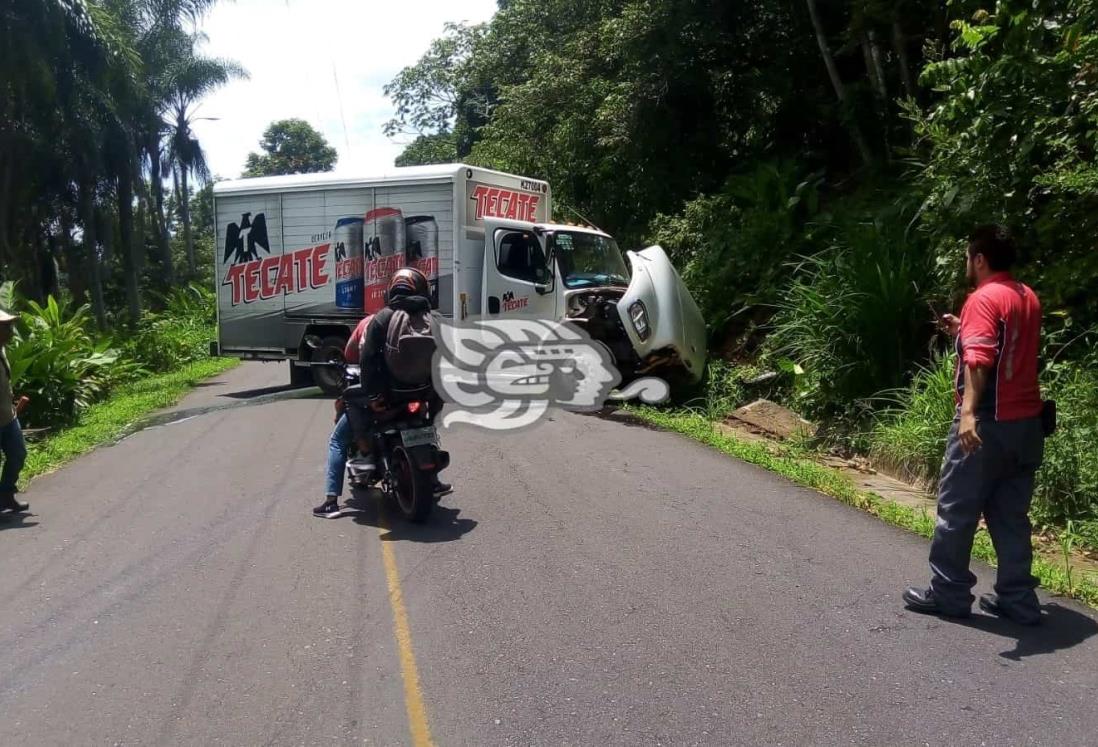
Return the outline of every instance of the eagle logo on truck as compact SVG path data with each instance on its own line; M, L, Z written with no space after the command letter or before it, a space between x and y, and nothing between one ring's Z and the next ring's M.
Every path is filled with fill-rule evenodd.
M257 213L253 221L249 212L244 212L242 216L240 223L233 222L229 224L226 230L224 263L232 258L233 264L240 264L259 259L257 247L261 248L270 255L270 248L265 217L265 213Z
M462 326L435 314L432 327L436 343L433 378L436 392L454 408L447 408L441 416L444 427L463 422L492 430L513 430L535 424L553 407L576 411L598 411L610 400L639 398L648 403L664 402L670 391L665 381L650 377L634 381L622 392L613 391L622 381L609 349L575 326L544 319L479 320Z
M231 305L248 304L296 293L308 289L322 288L330 282L326 264L331 245L330 240L309 248L272 256L265 217L263 213L252 214L247 212L242 214L241 221L230 223L226 230L223 263L230 265L221 283L231 289ZM268 256L261 257L257 249L262 249Z

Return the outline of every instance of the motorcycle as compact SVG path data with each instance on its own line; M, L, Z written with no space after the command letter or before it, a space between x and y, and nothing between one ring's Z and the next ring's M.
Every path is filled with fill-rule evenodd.
M371 453L374 458L374 464L366 462L356 448L347 462L346 477L350 487L362 489L378 488L384 497L397 506L406 519L416 523L424 523L444 493L436 492L439 473L450 465L450 454L441 448L438 432L433 424L432 401L436 401L430 387L410 390L393 390L391 399L382 410L372 410L375 426L371 434ZM339 360L316 364L342 369L341 399L344 407L354 406L369 407L365 400L351 406L345 398L360 394L361 375L359 366ZM311 347L321 341L306 339Z

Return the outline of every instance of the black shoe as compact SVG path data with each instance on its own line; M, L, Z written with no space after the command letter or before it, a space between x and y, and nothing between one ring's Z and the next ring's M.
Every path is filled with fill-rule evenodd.
M313 509L313 516L320 518L335 518L339 516L342 510L336 498L330 498L323 504Z
M912 587L906 590L902 596L906 606L910 609L920 613L961 618L969 617L971 613L968 609L949 610L942 608L931 589L920 589Z
M30 509L28 503L18 501L15 497L14 493L10 492L0 493L0 511L24 512Z
M987 613L1005 618L1017 624L1027 626L1034 626L1041 623L1041 614L1039 610L1022 612L1002 606L996 594L989 594L981 595L979 602L980 609Z
M436 497L442 497L453 492L453 488L451 484L443 482L437 479L436 480L433 489L433 495Z

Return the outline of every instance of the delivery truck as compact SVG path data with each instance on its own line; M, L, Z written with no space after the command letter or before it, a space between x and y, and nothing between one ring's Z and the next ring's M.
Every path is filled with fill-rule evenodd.
M387 283L396 269L408 265L422 270L430 282L432 307L446 317L462 320L524 316L574 322L609 347L625 379L651 371L696 382L703 373L706 354L705 325L694 301L661 247L623 253L610 235L592 226L552 223L551 191L548 182L459 164L397 168L373 177L315 174L242 179L215 183L218 339L211 344L212 354L264 361L290 361L291 381L299 384L310 377L328 393L339 389L338 373L333 368L311 365L338 359L357 321L383 308Z

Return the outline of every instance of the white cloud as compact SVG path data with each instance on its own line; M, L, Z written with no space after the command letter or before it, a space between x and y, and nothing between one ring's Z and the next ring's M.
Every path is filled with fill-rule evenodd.
M248 70L251 79L233 82L202 100L197 117L217 117L217 121L197 121L194 128L207 154L213 174L230 179L240 175L248 152L257 150L262 131L274 120L295 117L307 120L339 151L338 170L368 173L390 166L404 145L390 141L381 131L382 124L394 115L392 105L381 89L402 68L417 61L448 21L486 22L496 10L496 0L398 0L392 3L375 0L238 0L219 3L199 26L209 39L203 48L204 54L234 59Z

